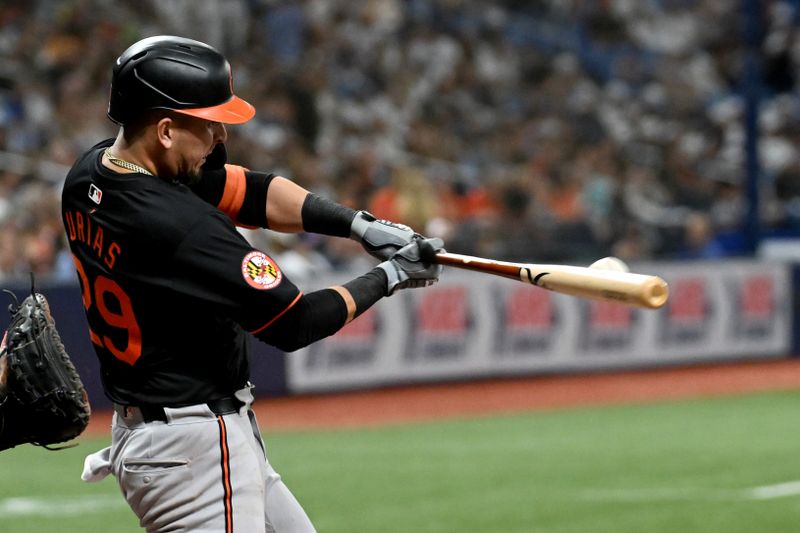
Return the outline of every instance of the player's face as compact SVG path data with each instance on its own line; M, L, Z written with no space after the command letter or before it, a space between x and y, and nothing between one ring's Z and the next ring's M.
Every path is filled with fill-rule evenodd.
M193 117L187 116L178 118L175 125L175 162L178 180L191 183L200 177L201 169L207 158L217 144L225 141L227 137L225 126L221 123Z

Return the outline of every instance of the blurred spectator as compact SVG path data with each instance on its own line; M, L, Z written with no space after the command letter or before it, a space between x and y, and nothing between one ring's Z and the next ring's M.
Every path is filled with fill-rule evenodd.
M683 245L674 253L675 257L681 259L711 259L725 256L725 249L715 238L711 222L708 216L702 213L694 212L687 217L684 227L684 235L682 241Z
M250 15L247 0L151 0L152 10L162 33L175 34L205 42L227 54L240 54L244 52L248 34L242 27L242 21L247 21ZM285 32L281 36L289 40Z
M605 2L434 0L301 1L269 0L6 0L0 4L0 275L9 278L32 270L70 280L56 202L65 167L96 138L115 135L116 127L104 117L110 75L106 66L133 41L144 36L171 32L203 40L224 50L237 74L238 92L257 105L257 120L228 132L235 140L230 158L246 166L282 173L312 190L356 207L370 206L384 216L412 224L417 230L445 236L449 250L466 253L479 251L534 261L547 258L570 262L614 252L628 259L743 253L740 231L745 210L741 11L738 0L658 1L609 0ZM763 1L761 140L765 229L800 234L800 90L800 17L796 0ZM347 266L348 247L324 239L310 247L338 266ZM280 245L305 257L310 243L295 241Z
M392 171L390 183L382 187L377 188L373 193L368 208L376 217L394 221L408 225L421 231L425 231L430 221L438 217L438 208L439 204L434 186L424 174L415 168L404 166L398 166Z

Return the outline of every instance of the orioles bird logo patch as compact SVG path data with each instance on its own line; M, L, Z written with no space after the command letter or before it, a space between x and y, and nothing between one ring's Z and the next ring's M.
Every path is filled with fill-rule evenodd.
M271 289L279 284L282 278L282 274L275 262L263 252L257 251L253 251L244 256L241 267L244 280L252 287L261 290Z

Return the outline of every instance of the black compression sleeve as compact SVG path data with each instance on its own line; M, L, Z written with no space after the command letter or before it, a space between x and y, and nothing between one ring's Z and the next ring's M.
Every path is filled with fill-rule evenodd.
M347 318L347 307L341 296L335 291L331 289L323 289L303 295L292 308L267 328L256 334L257 338L282 350L288 352L294 351L335 333L345 325Z
M241 207L238 214L236 222L243 225L261 228L268 228L268 215L266 211L267 199L270 184L277 175L246 170L245 173L247 185Z
M356 309L355 316L358 316L369 308L381 298L387 295L387 289L388 283L386 273L382 268L376 268L361 276L342 285L348 290L353 297L356 304Z
M351 224L356 214L354 210L310 192L302 204L301 214L304 231L314 233L342 237L349 237Z
M288 352L297 350L335 333L345 325L347 318L347 307L340 294L332 289L323 289L303 295L293 307L266 329L256 334L257 338L282 350ZM387 281L385 272L381 268L376 268L366 274L343 285L352 295L356 304L355 316L360 315L386 294Z

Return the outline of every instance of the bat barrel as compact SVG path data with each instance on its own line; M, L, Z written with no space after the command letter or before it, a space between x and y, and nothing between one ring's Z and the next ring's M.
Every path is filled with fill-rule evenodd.
M668 285L662 278L655 276L623 272L562 265L545 265L513 263L444 252L440 252L435 255L435 261L440 264L496 275L529 283L542 288L561 293L580 297L611 301L652 309L661 308L669 298Z
M650 275L558 265L526 265L521 268L520 278L545 289L575 296L618 302L653 309L661 308L666 302L669 296L668 285L662 278Z

